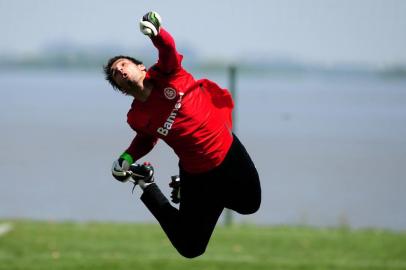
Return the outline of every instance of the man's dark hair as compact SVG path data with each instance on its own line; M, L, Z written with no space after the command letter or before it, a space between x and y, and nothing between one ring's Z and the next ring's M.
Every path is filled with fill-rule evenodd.
M115 82L113 77L111 68L114 63L115 62L119 59L127 59L137 65L142 64L144 64L142 62L136 59L129 56L119 55L109 59L107 63L103 68L105 76L105 79L111 84L113 88L117 90L117 89L120 90L120 89L119 85Z

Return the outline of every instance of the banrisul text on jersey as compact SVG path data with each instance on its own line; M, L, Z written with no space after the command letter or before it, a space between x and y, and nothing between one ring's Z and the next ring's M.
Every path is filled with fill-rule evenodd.
M158 133L164 136L167 136L173 125L176 119L176 117L178 114L180 107L181 109L182 103L181 105L182 98L184 94L185 93L181 92L179 94L179 98L175 104L174 107L166 121L161 128L160 126L157 130Z

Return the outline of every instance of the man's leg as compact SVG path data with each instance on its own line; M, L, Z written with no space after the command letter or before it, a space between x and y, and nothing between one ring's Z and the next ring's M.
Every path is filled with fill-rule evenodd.
M238 138L234 135L233 143L221 167L225 180L226 181L222 181L223 189L227 191L225 197L225 207L233 210L241 214L250 214L254 213L259 209L261 202L261 189L259 176L254 164L245 148L241 143Z
M206 176L191 176L181 172L181 198L179 210L172 206L165 196L161 192L156 184L152 184L145 189L141 199L158 221L173 245L178 251L182 255L188 258L196 257L204 253L205 250L219 217L224 207L213 193L213 188L207 180Z

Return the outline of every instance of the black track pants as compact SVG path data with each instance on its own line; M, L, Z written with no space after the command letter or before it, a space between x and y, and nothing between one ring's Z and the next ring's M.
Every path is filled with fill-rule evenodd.
M158 221L173 245L180 254L188 258L192 258L203 254L216 224L224 208L228 208L242 214L250 214L258 211L261 201L261 190L258 173L248 153L235 135L233 143L225 159L220 166L208 172L197 174L190 174L180 168L181 197L179 210L171 205L167 198L163 195L156 184L149 185L142 194L141 199Z

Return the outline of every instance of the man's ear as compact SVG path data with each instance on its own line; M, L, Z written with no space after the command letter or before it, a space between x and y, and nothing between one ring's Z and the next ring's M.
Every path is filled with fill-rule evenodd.
M138 67L139 65L140 70L145 71L146 71L146 68L144 64L139 64Z

